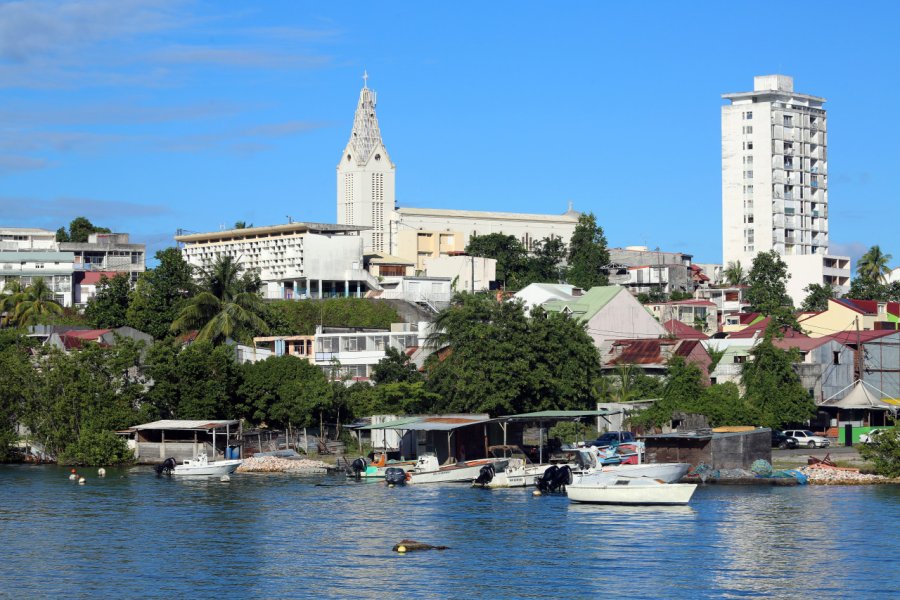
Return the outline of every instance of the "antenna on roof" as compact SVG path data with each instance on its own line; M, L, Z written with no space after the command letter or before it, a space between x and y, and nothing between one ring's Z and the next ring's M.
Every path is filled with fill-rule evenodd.
M290 215L286 215L286 217L288 221L289 224L293 223L293 219Z

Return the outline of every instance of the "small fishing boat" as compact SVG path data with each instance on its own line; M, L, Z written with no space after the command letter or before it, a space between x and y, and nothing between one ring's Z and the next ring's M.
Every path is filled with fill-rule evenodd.
M413 470L408 472L407 482L411 484L426 483L473 482L479 475L483 467L490 466L496 471L502 470L508 465L509 459L489 458L465 461L440 466L436 455L432 453L427 453L419 457Z
M243 461L239 459L235 460L227 460L210 462L207 457L206 453L201 453L195 458L190 460L186 460L182 463L175 466L171 471L172 476L222 476L231 474L241 465Z
M417 463L416 461L400 461L388 460L386 453L381 453L370 460L360 457L351 462L347 471L348 477L360 479L384 479L387 469L392 468L402 469L404 471L409 471L413 470Z
M647 505L684 505L688 503L697 487L696 484L667 483L661 480L644 477L629 477L612 473L602 474L598 473L593 476L583 478L581 482L570 484L566 490L570 501L582 503Z

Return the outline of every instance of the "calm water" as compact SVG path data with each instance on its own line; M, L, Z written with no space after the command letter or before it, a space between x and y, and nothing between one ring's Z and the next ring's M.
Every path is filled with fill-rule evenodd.
M771 488L701 486L688 507L626 508L571 505L564 496L532 498L530 490L477 490L451 485L389 489L379 484L347 484L339 477L235 475L230 482L172 480L143 469L112 471L101 480L91 472L85 487L68 482L65 469L53 467L0 467L0 597L112 597L128 598L183 597L276 598L301 597L432 598L598 597L673 598L722 597L897 598L900 587L900 486ZM452 547L448 550L397 555L390 547L404 537Z

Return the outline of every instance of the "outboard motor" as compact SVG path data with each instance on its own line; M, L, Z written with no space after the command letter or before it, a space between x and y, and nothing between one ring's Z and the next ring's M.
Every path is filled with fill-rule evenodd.
M550 492L565 491L567 485L570 485L574 480L574 475L571 469L567 464L560 467L553 465L548 468L540 477L536 478L535 483L538 488L541 492Z
M176 462L174 458L170 457L165 459L162 463L156 465L155 470L158 476L165 474L170 475L176 466Z
M570 466L566 465L560 467L557 473L556 484L556 489L550 491L566 491L566 486L571 485L574 480L574 475Z
M493 480L495 474L495 470L493 464L487 464L480 468L478 477L474 480L473 485L477 485L484 487Z
M350 465L351 475L358 479L360 479L361 472L365 472L367 465L365 458L360 457L355 459Z
M396 467L390 467L385 470L385 474L384 476L386 484L403 485L406 483L406 472L402 468Z
M541 492L547 492L552 491L552 483L555 479L560 468L555 465L552 465L546 469L543 474L535 478L535 484Z

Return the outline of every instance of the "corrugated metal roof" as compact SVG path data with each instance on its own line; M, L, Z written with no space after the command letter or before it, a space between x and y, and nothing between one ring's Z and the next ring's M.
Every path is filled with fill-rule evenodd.
M663 325L666 330L677 338L682 339L704 340L709 339L709 336L682 322L675 319L667 320Z
M74 253L70 252L34 251L8 252L0 252L0 262L57 262L74 263Z
M612 411L603 409L601 410L584 411L568 410L550 410L504 416L495 419L499 421L515 421L566 420L591 417L604 416L613 414L617 414L622 411Z
M573 314L588 320L598 313L612 300L620 293L626 290L623 286L596 286L587 291L582 295L570 300L553 300L549 301L543 305L545 309L549 311L560 312L568 308Z
M239 420L160 420L154 422L133 426L131 430L202 430L207 431L213 429L225 428L226 426L239 425Z

